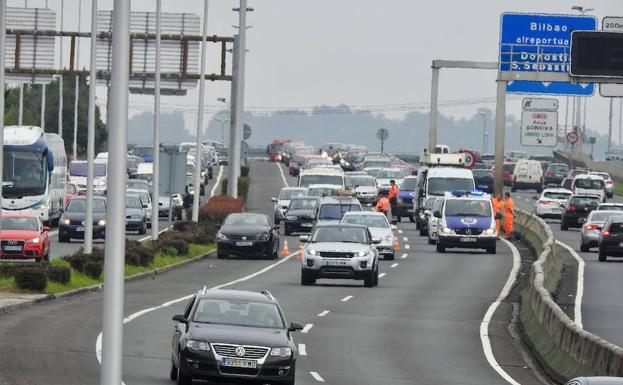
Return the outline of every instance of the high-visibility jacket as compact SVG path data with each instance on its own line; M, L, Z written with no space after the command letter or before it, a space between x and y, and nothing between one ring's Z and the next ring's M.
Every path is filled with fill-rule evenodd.
M505 216L508 216L513 217L514 213L514 203L512 199L513 198L508 197L510 198L506 198L504 205L504 212Z
M501 199L495 198L492 200L492 204L494 211L494 213L503 213L504 205L504 201Z
M385 213L389 212L390 208L390 204L389 199L385 197L381 197L377 203L375 209L377 212L381 212Z
M390 188L388 196L389 200L396 199L398 198L399 189L397 185L394 185L390 187Z

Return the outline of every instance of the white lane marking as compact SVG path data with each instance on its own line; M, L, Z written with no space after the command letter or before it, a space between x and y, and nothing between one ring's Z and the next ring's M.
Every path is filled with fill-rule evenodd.
M516 381L500 366L496 360L492 350L491 342L488 335L488 329L490 321L499 305L509 294L516 281L518 272L521 264L521 258L518 249L510 242L504 239L501 240L506 243L511 250L513 255L513 266L506 282L499 296L489 307L480 325L480 336L483 349L486 358L491 367L508 383L514 385L521 385Z
M313 326L313 324L306 324L302 330L301 333L305 333L305 334L309 332Z
M403 237L403 241L408 242L408 237Z
M390 268L394 268L398 266L400 264L398 263L392 263L394 264L390 265Z
M407 245L404 245L404 248L408 250L410 249L410 245L409 244L405 244Z
M577 252L572 248L566 244L557 240L555 243L567 249L576 260L578 264L577 279L576 294L574 306L574 319L576 324L581 328L583 328L581 307L582 303L584 288L584 278L585 262Z
M341 299L341 302L346 302L353 298L353 297L354 296L351 295L347 296Z
M299 344L298 349L298 351L299 355L303 356L307 356L306 347L306 345L304 344Z
M172 228L172 226L168 226L158 232L158 234L162 234L163 232L167 231ZM138 242L142 242L151 238L151 235L149 235L142 238L138 239Z
M286 178L280 163L275 163L279 170L283 183L285 187L289 187L289 185Z
M325 310L323 311L316 316L320 317L323 317L330 313L330 311L329 310Z
M398 232L399 234L403 234L403 230L400 230L399 228Z
M219 172L217 176L217 178L214 185L211 190L210 195L210 197L213 197L215 195L216 191L219 186L220 185L223 173L224 168L221 164L221 166L219 166Z
M386 273L380 273L379 276L379 278L382 278L386 276Z
M209 289L215 290L249 280L268 271L285 262L291 259L297 253L291 253L291 254L276 262L256 272L232 281L219 285L215 286ZM161 305L141 310L132 314L124 319L123 324L127 323L139 317L140 316L156 310L170 306L177 303L185 301L192 298L193 294L165 302ZM101 364L102 354L102 333L101 330L96 340L95 351L98 362Z
M325 381L317 372L311 371L310 372L310 373L315 380L319 382L325 382Z
M408 257L408 253L404 253L400 258L402 259L406 259Z

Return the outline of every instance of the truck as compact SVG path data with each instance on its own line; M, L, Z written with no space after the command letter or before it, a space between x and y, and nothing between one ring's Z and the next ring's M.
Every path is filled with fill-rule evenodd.
M4 136L3 149L4 153L3 174L2 208L5 213L22 213L34 215L40 218L46 225L58 223L63 209L67 180L66 174L67 162L63 139L57 134L44 132L40 127L32 126L6 126L4 130Z

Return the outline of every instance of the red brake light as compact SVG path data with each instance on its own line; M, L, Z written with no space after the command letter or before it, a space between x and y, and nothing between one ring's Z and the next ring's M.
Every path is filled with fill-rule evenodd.
M552 171L547 171L546 176L553 176L553 175Z
M586 229L589 230L594 230L599 229L599 226L598 226L594 224L588 224L590 225L586 225Z
M605 229L607 230L603 230L602 233L603 236L610 236L610 234L609 230Z
M576 206L572 204L570 205L566 208L567 213L568 212L575 212L576 210Z

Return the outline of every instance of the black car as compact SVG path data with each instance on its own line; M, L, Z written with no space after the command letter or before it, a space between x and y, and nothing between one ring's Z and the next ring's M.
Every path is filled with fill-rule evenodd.
M578 195L570 197L565 206L561 219L561 230L566 231L570 227L574 227L578 228L582 227L591 211L596 209L601 202L599 197L584 195Z
M272 225L268 217L264 214L248 213L235 213L227 216L220 229L217 235L217 256L220 260L231 255L238 255L248 257L274 259L278 257L279 245L279 241L278 226Z
M599 240L599 255L598 257L599 261L606 261L608 256L619 257L623 257L623 216L615 215L610 217L604 225Z
M284 231L285 235L289 235L292 233L297 232L310 233L315 223L318 209L319 201L318 197L295 197L291 199L289 207L284 219Z
M275 298L267 290L260 293L232 290L204 290L192 297L186 306L184 313L173 316L174 326L171 346L172 352L170 379L176 381L180 385L191 385L194 379L221 382L253 380L262 383L293 385L295 381L297 350L291 332L302 330L302 324L295 322L288 324Z
M553 186L560 186L564 178L565 179L569 172L569 168L566 164L556 163L550 163L544 173L544 177L543 182L544 187Z
M76 196L70 202L61 217L59 222L58 235L58 239L59 243L63 243L70 242L71 238L80 239L84 239L85 231L86 207L86 197L80 196ZM93 217L93 239L101 238L105 239L106 221L106 198L102 197L94 196L92 205L93 209L92 215Z
M493 193L494 189L494 175L492 171L483 169L472 169L476 189L488 193Z

